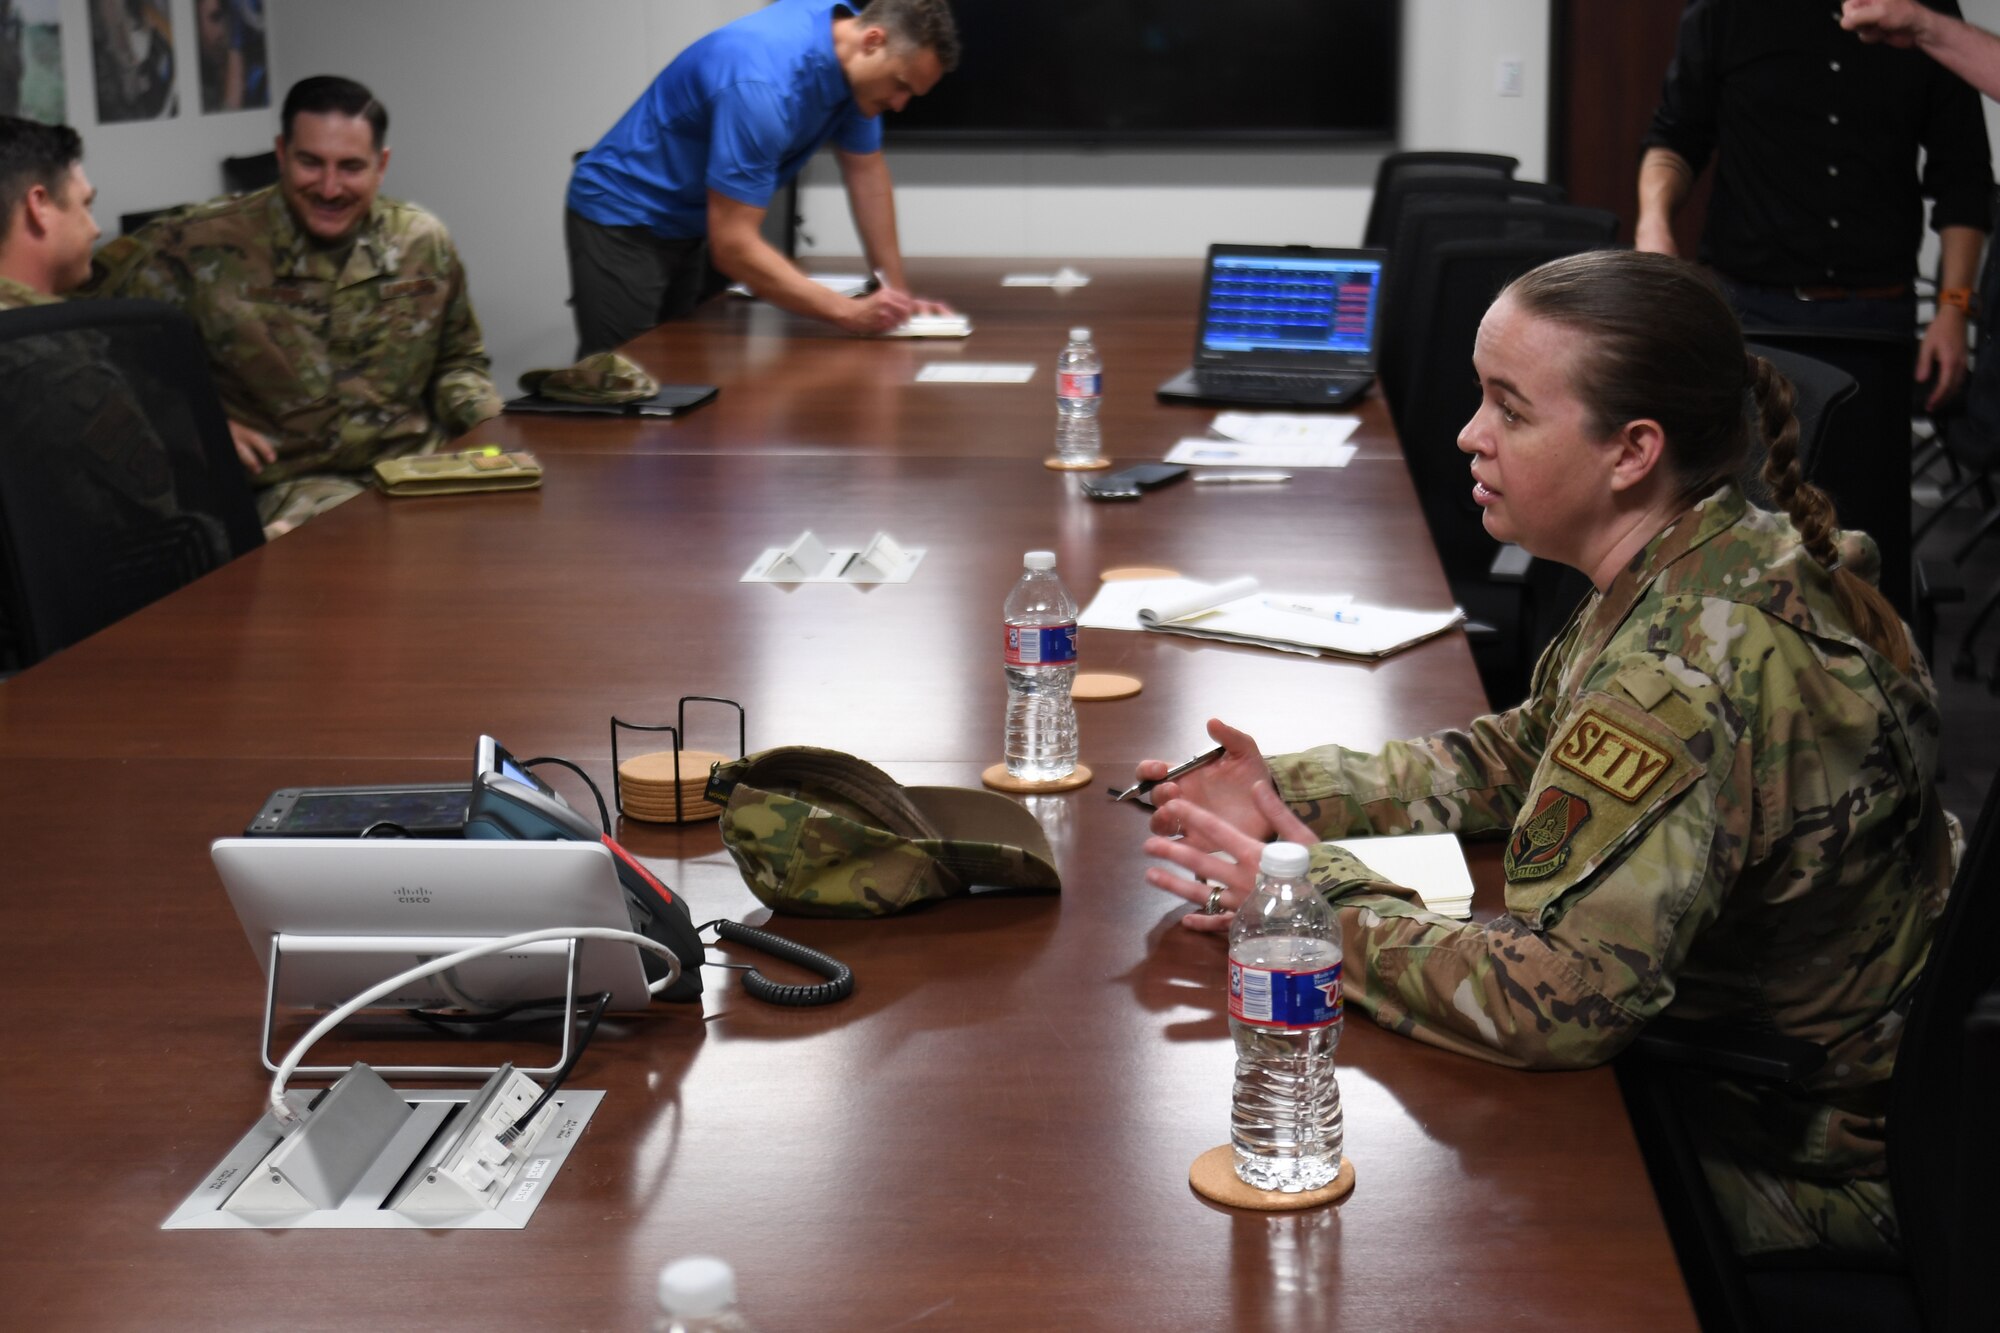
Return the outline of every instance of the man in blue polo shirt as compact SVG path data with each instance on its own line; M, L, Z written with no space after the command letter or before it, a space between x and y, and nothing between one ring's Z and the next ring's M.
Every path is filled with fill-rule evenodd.
M872 0L860 8L830 0L779 0L698 40L671 63L604 138L577 165L568 190L565 229L580 356L616 347L664 320L681 317L720 287L715 269L774 304L860 334L884 333L914 314L945 309L908 295L897 236L892 180L881 150L880 114L928 92L958 60L958 38L947 0ZM881 287L863 300L838 297L810 281L759 233L772 195L828 140L833 142L858 232Z

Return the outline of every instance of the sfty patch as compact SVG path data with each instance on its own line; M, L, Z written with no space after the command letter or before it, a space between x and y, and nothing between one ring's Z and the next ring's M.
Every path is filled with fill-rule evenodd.
M1614 722L1593 708L1580 714L1553 748L1556 762L1596 786L1630 804L1638 801L1671 767L1669 754L1633 731Z
M1590 806L1583 799L1559 788L1550 787L1543 790L1532 812L1519 823L1504 855L1503 866L1506 877L1513 881L1539 879L1556 873L1567 862L1577 831L1591 816Z

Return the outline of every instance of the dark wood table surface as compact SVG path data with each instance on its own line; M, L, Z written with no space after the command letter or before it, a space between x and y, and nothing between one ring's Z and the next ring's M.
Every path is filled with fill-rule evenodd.
M1268 1216L1215 1208L1189 1191L1188 1163L1226 1136L1230 1070L1219 941L1179 929L1177 902L1141 883L1143 816L1089 790L1028 801L1049 832L1066 884L1061 896L965 899L880 922L777 919L775 928L852 964L857 994L828 1009L784 1011L746 1000L731 975L711 968L703 1004L608 1019L573 1080L610 1096L524 1232L159 1232L158 1225L260 1112L259 971L208 861L208 841L234 832L281 785L464 777L476 735L580 761L609 788L608 716L669 720L679 694L726 693L746 704L750 746L813 742L863 754L904 781L970 784L997 755L1004 686L994 659L1000 604L1025 548L1052 545L1073 588L1087 596L1102 568L1141 561L1422 607L1447 600L1404 471L1386 456L1272 488L1167 488L1133 505L1097 505L1036 463L1026 408L944 412L919 385L857 385L887 433L795 401L761 418L756 364L781 377L821 355L906 356L905 346L741 334L770 313L737 304L640 342L644 357L708 348L724 398L681 422L605 432L511 420L495 428L541 451L549 478L538 493L398 502L366 495L0 687L0 798L11 964L0 975L11 1057L0 1090L17 1169L0 1225L0 1291L14 1327L645 1327L657 1265L685 1252L717 1252L736 1264L745 1310L764 1330L1054 1328L1691 1328L1693 1320L1610 1073L1522 1074L1445 1054L1352 1020L1339 1054L1356 1193L1340 1207ZM1335 739L1359 746L1468 719L1481 703L1464 640L1453 634L1373 666L1106 631L1084 632L1085 665L1141 675L1140 698L1082 707L1083 758L1114 781L1143 755L1192 753L1209 712L1231 716L1275 750ZM928 555L907 586L774 585L736 581L758 552L810 526L838 545L883 529ZM624 822L619 836L708 918L762 919L710 824L678 829ZM1123 349L1187 329L1193 291L1154 266L1131 266L1135 332L1121 326L1111 282L1085 289L1115 376ZM1045 369L1078 305L1039 291L1042 314L988 315L972 282L944 293L976 313L980 359L1009 360L988 331L1016 324L1045 367L1033 415L1052 420ZM320 1053L387 1063L433 1047L379 1025ZM1105 417L1142 435L1152 409L1114 383ZM731 740L712 713L690 739L714 750ZM1492 848L1474 849L1491 911Z

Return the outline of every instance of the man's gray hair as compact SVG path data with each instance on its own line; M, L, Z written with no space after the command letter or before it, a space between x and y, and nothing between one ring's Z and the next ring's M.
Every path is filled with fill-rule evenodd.
M947 0L871 0L856 16L864 26L880 26L895 40L933 51L943 72L949 72L958 66L961 50L956 24Z

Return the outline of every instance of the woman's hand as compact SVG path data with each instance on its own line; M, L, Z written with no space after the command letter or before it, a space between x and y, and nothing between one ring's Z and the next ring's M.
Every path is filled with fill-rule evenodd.
M1189 800L1232 822L1245 833L1267 841L1273 832L1252 799L1252 791L1259 782L1270 783L1271 773L1253 737L1212 718L1206 730L1225 750L1224 756L1171 782L1162 782L1149 793L1156 807L1148 826L1155 835L1173 836L1183 832L1176 820L1164 807L1178 800ZM1157 781L1169 771L1170 765L1163 760L1145 760L1136 767L1139 779Z
M1225 932L1233 922L1234 913L1255 887L1258 863L1267 838L1254 836L1186 796L1168 801L1155 814L1156 829L1164 815L1181 834L1179 838L1155 835L1144 843L1145 854L1175 865L1195 876L1191 879L1158 866L1146 870L1146 882L1191 901L1199 909L1182 917L1180 924L1200 932ZM1250 788L1250 804L1256 816L1278 839L1313 846L1318 836L1284 804L1269 781L1259 781Z

